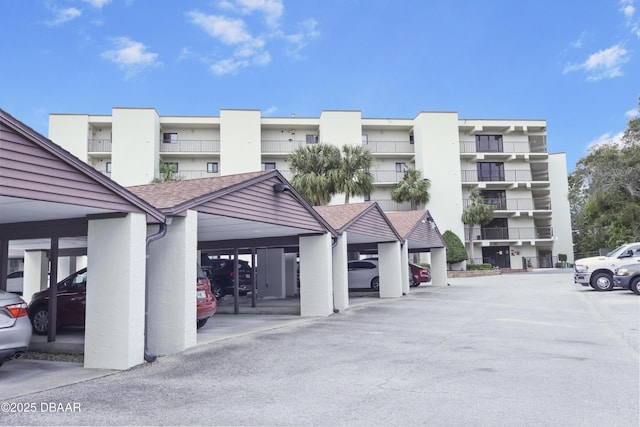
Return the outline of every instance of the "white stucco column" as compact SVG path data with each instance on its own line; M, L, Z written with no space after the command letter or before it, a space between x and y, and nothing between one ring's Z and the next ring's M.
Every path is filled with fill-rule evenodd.
M333 299L335 309L342 311L349 307L348 279L348 269L347 236L347 232L342 232L344 233L337 238L337 243L332 251L332 259L333 273L332 277L333 283Z
M285 254L285 289L287 297L297 295L298 291L297 286L297 254L293 253Z
M146 225L146 214L130 213L126 217L95 220L90 220L88 226L87 282L84 363L84 368L119 369L124 370L144 362L144 333Z
M402 282L403 278L401 268L401 246L399 241L394 242L384 243L378 243L380 288L379 293L380 298L401 297L403 287Z
M300 258L300 306L301 316L305 317L310 316L327 316L333 313L332 268L331 236L328 232L324 234L316 236L304 236L299 238Z
M149 247L148 309L147 322L147 338L148 350L155 355L166 355L180 352L197 344L196 329L196 285L197 281L196 268L198 264L197 251L197 211L187 211L186 217L173 217L164 237L151 243ZM158 226L153 225L148 228L148 235L155 234L158 230Z
M23 298L26 302L30 302L32 295L35 293L45 289L48 287L48 282L47 278L48 272L48 262L47 251L24 251L24 266L23 289Z
M431 269L432 285L447 285L447 271L446 252L446 248L431 248Z
M406 295L410 292L409 280L411 272L410 271L409 265L408 242L401 245L401 262L402 284L402 294Z

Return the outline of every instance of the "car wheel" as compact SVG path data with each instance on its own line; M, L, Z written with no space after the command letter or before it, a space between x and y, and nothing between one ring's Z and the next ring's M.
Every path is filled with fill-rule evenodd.
M631 281L630 286L631 291L637 295L640 295L640 277L636 277Z
M207 323L208 319L209 318L204 318L206 319L197 319L197 329L199 329L201 328Z
M214 296L215 296L216 300L220 300L224 295L224 292L222 288L219 284L212 284L212 288L211 291Z
M377 276L373 278L371 282L371 288L376 291L379 291L379 277Z
M33 331L38 335L45 335L48 333L49 319L48 307L38 307L31 316L31 322L33 327Z
M612 276L609 274L601 272L602 273L598 273L592 277L592 284L594 288L598 291L609 291L613 289L613 283Z

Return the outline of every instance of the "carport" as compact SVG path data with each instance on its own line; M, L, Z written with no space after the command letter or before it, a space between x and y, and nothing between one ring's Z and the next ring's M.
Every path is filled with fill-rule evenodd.
M447 279L446 245L436 223L428 210L416 210L414 211L406 211L386 212L387 216L404 241L408 253L412 253L431 252L431 266L432 284L437 285L446 285Z
M385 214L376 202L366 202L349 204L325 206L317 206L316 209L328 223L340 233L338 240L333 252L334 260L334 295L336 308L340 310L347 308L349 304L347 263L349 252L378 253L380 280L379 294L381 298L398 297L406 293L403 283L408 283L409 278L408 267L406 261L406 250L402 244L402 239Z
M55 295L58 272L58 256L87 254L87 265L91 285L86 288L85 367L97 368L126 369L143 362L145 353L145 269L147 246L157 236L147 236L147 224L153 224L152 229L157 230L163 227L165 216L159 211L7 113L0 109L0 289L6 289L7 264L10 251L28 250L25 257L24 293L27 301L33 292L49 287L51 296ZM55 340L57 298L49 298L49 341Z
M269 287L278 289L277 294L285 296L285 252L300 254L300 316L325 316L333 313L331 247L338 233L289 184L277 169L226 176L135 186L128 189L154 206L167 216L171 224L162 243L151 248L149 263L149 281L154 284L149 307L158 307L149 313L149 337L155 343L151 350L158 354L167 354L182 350L195 343L195 329L191 327L184 330L174 325L192 325L192 305L183 303L184 294L175 303L175 280L184 281L184 276L174 274L174 267L165 260L171 260L192 270L200 258L197 252L226 253L236 258L241 254L254 253L256 248L268 249L270 253L264 253L264 258L258 260L258 276L267 274L265 266L269 265ZM238 313L237 292L234 304ZM258 295L267 289L258 287Z

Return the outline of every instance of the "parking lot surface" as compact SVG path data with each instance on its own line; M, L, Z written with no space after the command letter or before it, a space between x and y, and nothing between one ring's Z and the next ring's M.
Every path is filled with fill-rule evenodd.
M330 317L283 324L278 327L207 343L175 356L162 357L156 362L125 371L3 401L0 418L5 425L416 425L459 426L464 425L639 426L640 361L639 357L640 299L629 291L598 292L573 284L571 272L561 271L548 274L528 273L477 278L449 279L450 286L421 285L402 298L379 300L359 305ZM1 368L10 370L11 362Z

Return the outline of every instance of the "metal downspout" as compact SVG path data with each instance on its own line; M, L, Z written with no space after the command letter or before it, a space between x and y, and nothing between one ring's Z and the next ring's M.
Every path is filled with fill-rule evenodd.
M144 361L151 363L157 359L157 356L149 352L147 339L148 331L148 310L149 288L149 247L151 242L161 239L166 235L167 227L167 223L160 223L158 233L151 235L146 238L146 249L145 272L145 317L144 340Z

